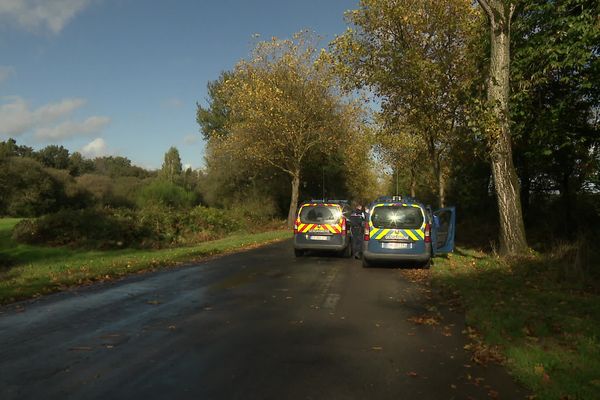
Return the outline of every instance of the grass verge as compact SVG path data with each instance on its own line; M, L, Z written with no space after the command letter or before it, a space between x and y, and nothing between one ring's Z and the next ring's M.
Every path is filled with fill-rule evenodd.
M203 243L193 246L154 250L127 249L104 251L92 251L63 248L51 248L18 244L13 241L10 232L19 219L0 219L0 305L24 299L32 298L58 291L74 286L88 284L93 282L114 280L129 274L155 270L159 268L197 260L208 256L225 253L274 241L289 238L291 232L281 230L250 234L235 234L223 239Z
M600 294L579 280L570 279L568 273L570 266L550 256L535 255L517 260L503 260L479 251L459 249L447 258L438 260L432 270L432 284L448 297L458 299L465 310L468 324L478 330L488 345L497 346L505 357L505 363L509 370L517 379L534 392L536 399L597 399L600 391Z

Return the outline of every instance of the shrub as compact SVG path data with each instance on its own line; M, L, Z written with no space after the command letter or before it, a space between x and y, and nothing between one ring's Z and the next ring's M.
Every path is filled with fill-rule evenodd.
M13 230L13 237L17 242L33 244L44 244L54 246L65 246L95 248L115 248L134 245L143 242L143 238L149 236L148 230L142 225L138 224L134 214L119 214L103 209L85 209L83 210L64 210L41 217L35 220L24 220L18 223Z
M138 205L142 208L156 206L183 208L191 207L195 203L196 197L195 193L188 192L180 186L170 182L162 180L156 180L142 188L138 196L137 201Z
M38 162L28 158L13 157L0 160L0 213L12 216L32 217L57 210L66 199L64 186Z
M276 204L272 197L258 195L256 196L250 196L242 200L238 200L233 203L230 208L232 215L248 223L263 222L271 220L278 214L278 212Z
M194 231L199 229L206 230L214 230L220 233L229 233L241 229L243 226L242 221L236 216L224 210L199 206L191 210L189 214L189 219L186 224L190 230Z

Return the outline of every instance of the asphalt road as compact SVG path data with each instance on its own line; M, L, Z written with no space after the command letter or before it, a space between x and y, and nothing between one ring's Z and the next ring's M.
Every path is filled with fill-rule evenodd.
M0 399L407 399L524 399L525 394L500 367L475 365L463 347L467 342L462 314L441 309L444 318L439 325L417 325L409 318L422 316L432 311L426 288L407 279L402 270L391 268L362 269L359 261L318 255L294 259L290 240L260 248L207 261L197 265L130 278L116 283L98 285L0 309Z

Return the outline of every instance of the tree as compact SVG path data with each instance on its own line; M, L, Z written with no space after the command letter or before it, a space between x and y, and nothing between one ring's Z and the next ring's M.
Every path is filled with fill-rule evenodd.
M324 152L335 149L342 141L343 136L357 121L356 109L346 106L336 91L335 79L328 54L323 50L316 49L316 39L302 31L290 40L281 40L274 38L270 41L260 42L253 51L251 59L239 62L230 78L226 79L221 89L230 111L225 127L228 135L220 139L219 146L226 148L228 153L243 157L250 162L267 164L285 173L290 178L291 192L287 223L292 226L296 214L303 163L309 155L317 151Z
M18 217L33 217L57 210L65 204L66 196L63 185L37 161L29 158L13 157L0 159L0 215L8 215Z
M6 141L0 142L0 158L9 157L32 157L33 149L30 147L22 145L17 145L16 139L10 138Z
M178 149L174 147L170 147L168 151L165 153L164 160L161 170L160 175L167 180L172 183L176 182L181 177L182 173L182 165Z
M444 206L449 153L457 130L464 124L464 111L466 94L476 73L470 50L470 41L478 25L478 19L468 0L400 0L392 2L388 0L361 0L359 9L347 13L347 18L354 26L332 43L340 72L352 88L367 88L382 98L382 114L384 125L401 129L403 133L420 136L416 139L427 152L427 162L418 166L428 168L433 176L440 206ZM384 146L396 147L394 141L384 140L378 144L388 156L398 151L393 148L386 152Z
M72 176L80 176L84 174L94 172L94 163L92 160L85 158L79 152L75 152L70 155L68 168L69 172Z
M377 152L381 160L387 165L392 167L396 183L400 180L399 174L403 171L403 182L408 171L408 192L412 198L416 196L418 182L423 180L423 172L421 166L421 160L427 157L426 147L420 135L411 134L399 126L388 127L382 126L379 131L377 142ZM399 188L395 188L400 184L396 184L394 188L394 192L400 192ZM402 189L407 190L403 187Z
M39 161L46 167L58 169L67 169L69 166L69 151L62 146L54 145L50 145L34 153L34 157Z
M597 154L600 136L594 117L600 98L600 25L596 22L600 11L600 2L588 0L567 0L559 2L548 0L529 0L517 9L512 31L511 55L511 104L512 132L515 148L515 160L521 183L521 198L527 222L531 194L560 192L562 214L554 220L562 225L558 231L567 237L572 237L577 228L579 218L574 217L576 194L584 190L597 169L594 158Z
M212 137L221 137L227 134L225 126L230 114L227 98L224 97L225 93L221 88L226 80L232 77L232 73L228 71L224 71L216 81L210 81L207 85L208 97L207 99L208 107L204 108L199 104L197 104L197 114L196 118L206 141Z
M490 59L487 89L487 98L491 114L490 124L487 128L491 162L500 220L500 252L507 255L516 255L525 253L528 248L526 238L521 204L519 183L513 161L510 127L509 102L510 84L510 40L511 24L516 5L515 1L505 0L477 0L488 18L490 31Z
M119 156L106 156L102 157L94 158L94 169L98 174L110 176L112 178L129 176L133 176L141 178L146 178L154 175L153 173L132 164L131 160L125 157Z

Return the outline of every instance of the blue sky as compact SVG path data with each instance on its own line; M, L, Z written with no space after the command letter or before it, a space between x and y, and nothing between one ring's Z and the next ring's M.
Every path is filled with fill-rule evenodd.
M14 136L18 143L40 148L50 144L63 145L71 151L80 151L90 157L97 155L121 155L146 168L160 168L165 151L172 145L179 149L183 163L196 168L203 165L204 144L195 121L196 101L205 104L207 82L216 79L222 70L232 69L237 61L248 56L254 42L252 34L260 34L262 38L287 37L302 29L310 29L324 36L325 43L345 29L344 10L356 8L357 0L214 0L0 0L0 141Z

